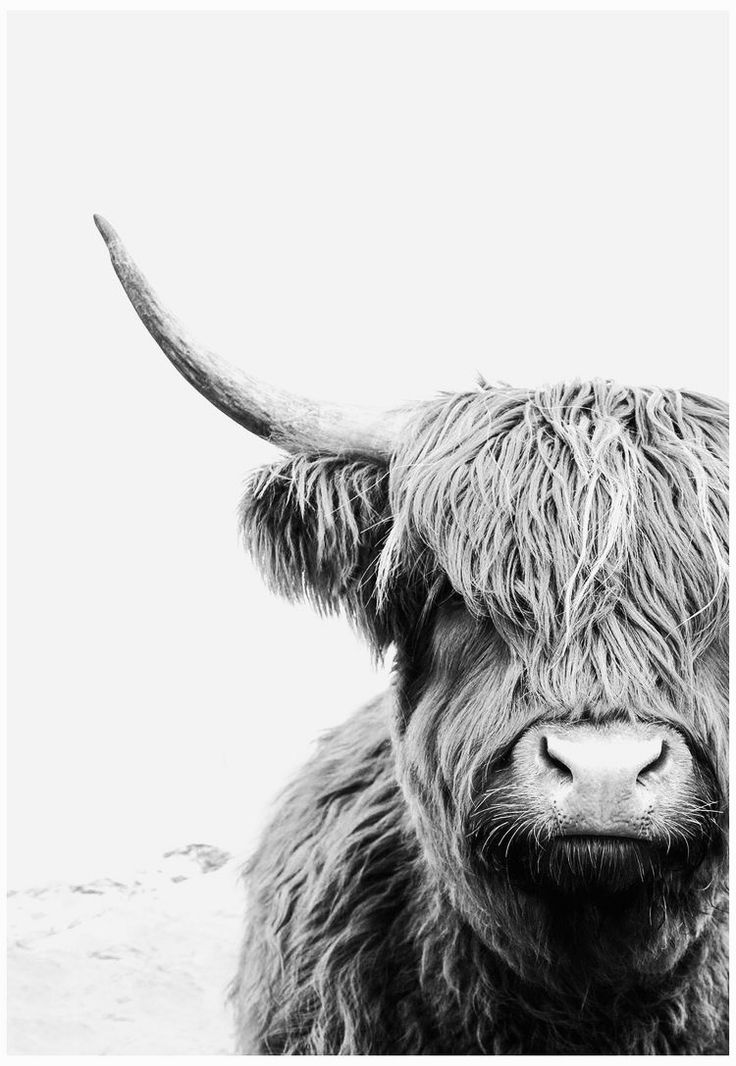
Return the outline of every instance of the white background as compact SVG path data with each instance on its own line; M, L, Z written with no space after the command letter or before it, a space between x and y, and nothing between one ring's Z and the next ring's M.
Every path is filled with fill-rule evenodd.
M520 385L592 375L726 394L725 16L682 14L284 14L196 15L11 15L9 38L9 883L13 885L109 873L191 840L247 851L279 786L305 757L314 738L386 683L344 622L320 620L268 596L239 545L234 512L245 473L277 456L197 397L168 365L127 305L90 217L97 210L112 220L160 293L197 337L258 375L313 396L393 404L472 384L476 371Z

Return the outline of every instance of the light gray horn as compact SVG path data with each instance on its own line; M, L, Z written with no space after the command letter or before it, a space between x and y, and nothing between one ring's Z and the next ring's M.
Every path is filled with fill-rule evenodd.
M95 222L108 248L114 269L128 297L141 320L174 367L210 402L247 430L292 453L363 457L387 462L410 412L404 411L376 411L352 405L322 404L271 386L229 364L219 356L192 342L178 321L163 307L144 276L129 255L113 227L99 215L94 215Z

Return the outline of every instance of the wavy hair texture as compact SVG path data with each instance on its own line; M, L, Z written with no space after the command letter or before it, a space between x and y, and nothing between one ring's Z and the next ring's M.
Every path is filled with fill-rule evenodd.
M391 490L392 528L379 565L379 593L388 598L390 590L418 573L428 586L441 571L474 615L488 617L545 691L556 672L590 670L610 700L620 700L628 690L640 695L663 681L678 695L692 690L694 660L722 631L726 608L728 562L727 405L690 393L618 386L595 381L538 390L484 388L477 392L442 398L426 408L392 464Z
M399 1053L475 1054L566 1053L665 1054L725 1053L727 977L723 802L726 791L727 413L724 403L694 394L593 381L529 390L486 386L424 404L389 464L294 456L252 476L241 511L245 542L272 589L324 612L344 612L379 653L392 643L397 650L393 690L324 738L316 755L285 793L247 873L248 917L239 973L233 987L240 1051L278 1054ZM667 831L688 856L679 869L657 859L635 888L607 902L521 891L491 833L527 825L530 815L498 769L504 750L536 720L614 720L627 717L667 722L686 736L698 768L681 810L667 810ZM576 885L596 855L572 845L549 858L554 881ZM613 876L628 876L614 844L602 851Z
M380 647L392 636L391 615L409 599L423 599L445 578L474 615L488 617L546 688L551 671L590 669L608 696L632 689L639 694L663 682L680 696L693 688L692 667L700 652L722 634L727 600L728 546L728 417L726 405L708 397L678 391L622 387L594 380L538 390L486 387L424 405L413 431L406 434L389 469L362 462L296 456L257 472L247 485L240 513L245 542L271 588L290 599L305 599L322 612L343 612Z

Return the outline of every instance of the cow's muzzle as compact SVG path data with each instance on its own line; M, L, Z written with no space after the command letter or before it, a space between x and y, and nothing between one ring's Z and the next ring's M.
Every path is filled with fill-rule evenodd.
M525 732L494 771L470 818L471 837L481 846L482 859L515 880L556 887L566 892L585 891L619 893L634 885L666 876L686 875L699 865L721 832L720 809L711 775L696 759L682 734L664 723L616 722L610 724L541 722Z

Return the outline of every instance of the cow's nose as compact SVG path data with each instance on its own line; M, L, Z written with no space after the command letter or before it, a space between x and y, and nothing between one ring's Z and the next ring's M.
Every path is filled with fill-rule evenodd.
M614 734L598 737L591 735L576 737L543 734L540 739L541 760L552 772L568 775L570 781L579 787L592 787L605 790L615 783L617 787L646 783L647 776L664 770L667 762L667 745L663 736L646 737Z
M538 795L553 816L557 832L566 835L597 835L645 837L649 834L652 818L668 795L680 790L690 770L691 760L685 744L674 731L654 726L627 725L600 728L580 726L540 729L532 741L529 784L538 789Z

